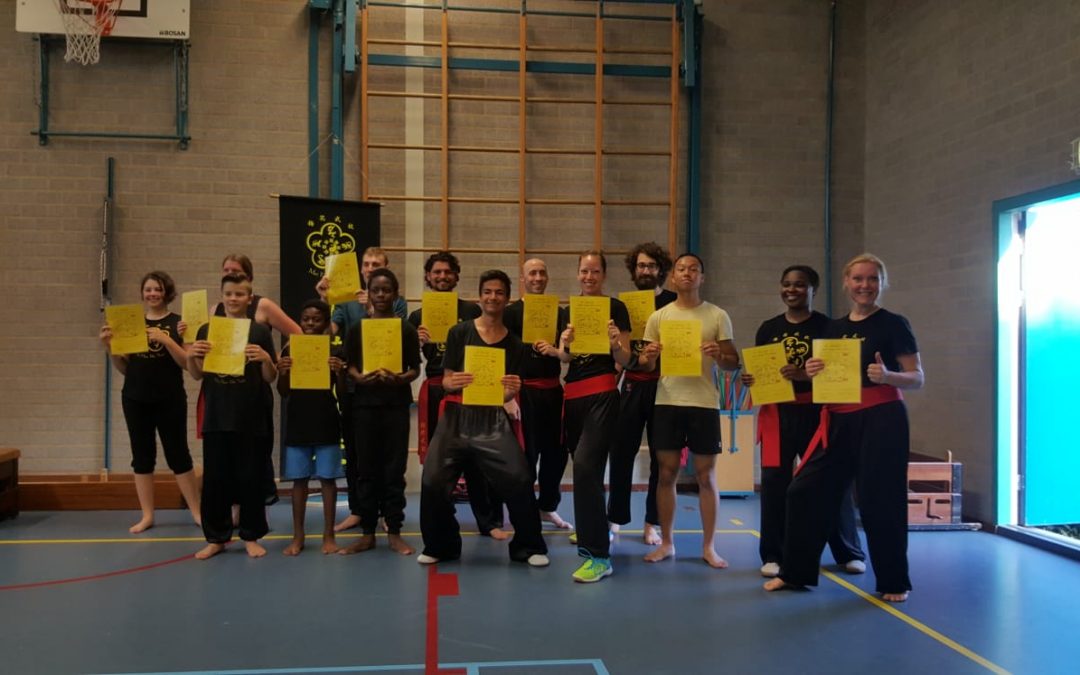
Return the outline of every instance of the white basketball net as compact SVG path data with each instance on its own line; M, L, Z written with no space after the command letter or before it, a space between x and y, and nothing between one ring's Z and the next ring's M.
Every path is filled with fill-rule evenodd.
M122 4L122 0L86 0L79 5L90 5L88 13L70 6L70 0L58 0L58 7L63 20L66 34L66 45L65 62L75 61L83 65L96 64L100 57L100 38L110 34L116 19L116 14Z

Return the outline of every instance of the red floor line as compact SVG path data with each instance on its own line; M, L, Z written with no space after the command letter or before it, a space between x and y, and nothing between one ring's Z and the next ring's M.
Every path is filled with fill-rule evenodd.
M146 571L184 561L195 559L191 553L176 558L131 568L104 573L73 578L29 583L0 586L0 591L20 590L81 582L98 580L110 577Z
M440 669L438 657L438 597L443 596L457 596L459 592L457 574L442 574L437 571L437 565L432 565L429 569L428 577L425 658L425 675L465 675L466 669Z

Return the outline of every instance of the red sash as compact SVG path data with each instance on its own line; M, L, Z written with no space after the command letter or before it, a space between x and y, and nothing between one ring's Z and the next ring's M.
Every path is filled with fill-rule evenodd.
M779 404L766 404L759 408L757 423L757 440L761 445L761 467L766 468L772 468L779 467L781 454ZM790 404L812 404L812 392L798 392L795 401Z
M610 373L587 378L578 381L565 383L564 388L564 400L570 400L584 397L606 392L617 390L617 380L615 374Z
M418 458L421 464L423 464L428 450L428 431L430 422L428 419L428 406L430 393L429 389L431 385L437 385L441 387L443 376L433 376L425 379L421 386L418 397L417 406L418 436Z
M446 404L450 402L456 403L464 406L462 394L458 393L446 394L440 402L439 409L439 417L441 418L445 410ZM510 418L511 428L523 451L525 444L522 425L520 419L516 419Z
M802 457L800 463L794 472L795 476L809 460L818 447L828 449L828 434L829 418L831 414L845 414L867 409L895 401L903 401L902 392L897 388L886 384L862 388L862 402L858 404L824 404L821 409L819 426Z
M640 371L632 370L624 371L624 375L627 380L634 382L657 381L660 377L659 369L655 369L652 371Z
M553 377L549 378L528 378L522 380L523 387L533 389L548 390L558 388L560 385L560 381L558 377Z

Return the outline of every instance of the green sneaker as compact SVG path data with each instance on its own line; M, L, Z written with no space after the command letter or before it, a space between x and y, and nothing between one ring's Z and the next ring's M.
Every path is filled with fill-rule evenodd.
M572 575L575 582L586 583L594 583L613 573L612 565L610 558L593 558L589 557Z

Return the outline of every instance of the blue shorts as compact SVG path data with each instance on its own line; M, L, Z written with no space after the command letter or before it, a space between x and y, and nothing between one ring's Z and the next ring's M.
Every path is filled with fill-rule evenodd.
M284 465L282 469L282 481L303 480L311 478L317 478L323 480L335 480L344 476L342 464L342 452L338 443L329 445L286 446L284 456Z

